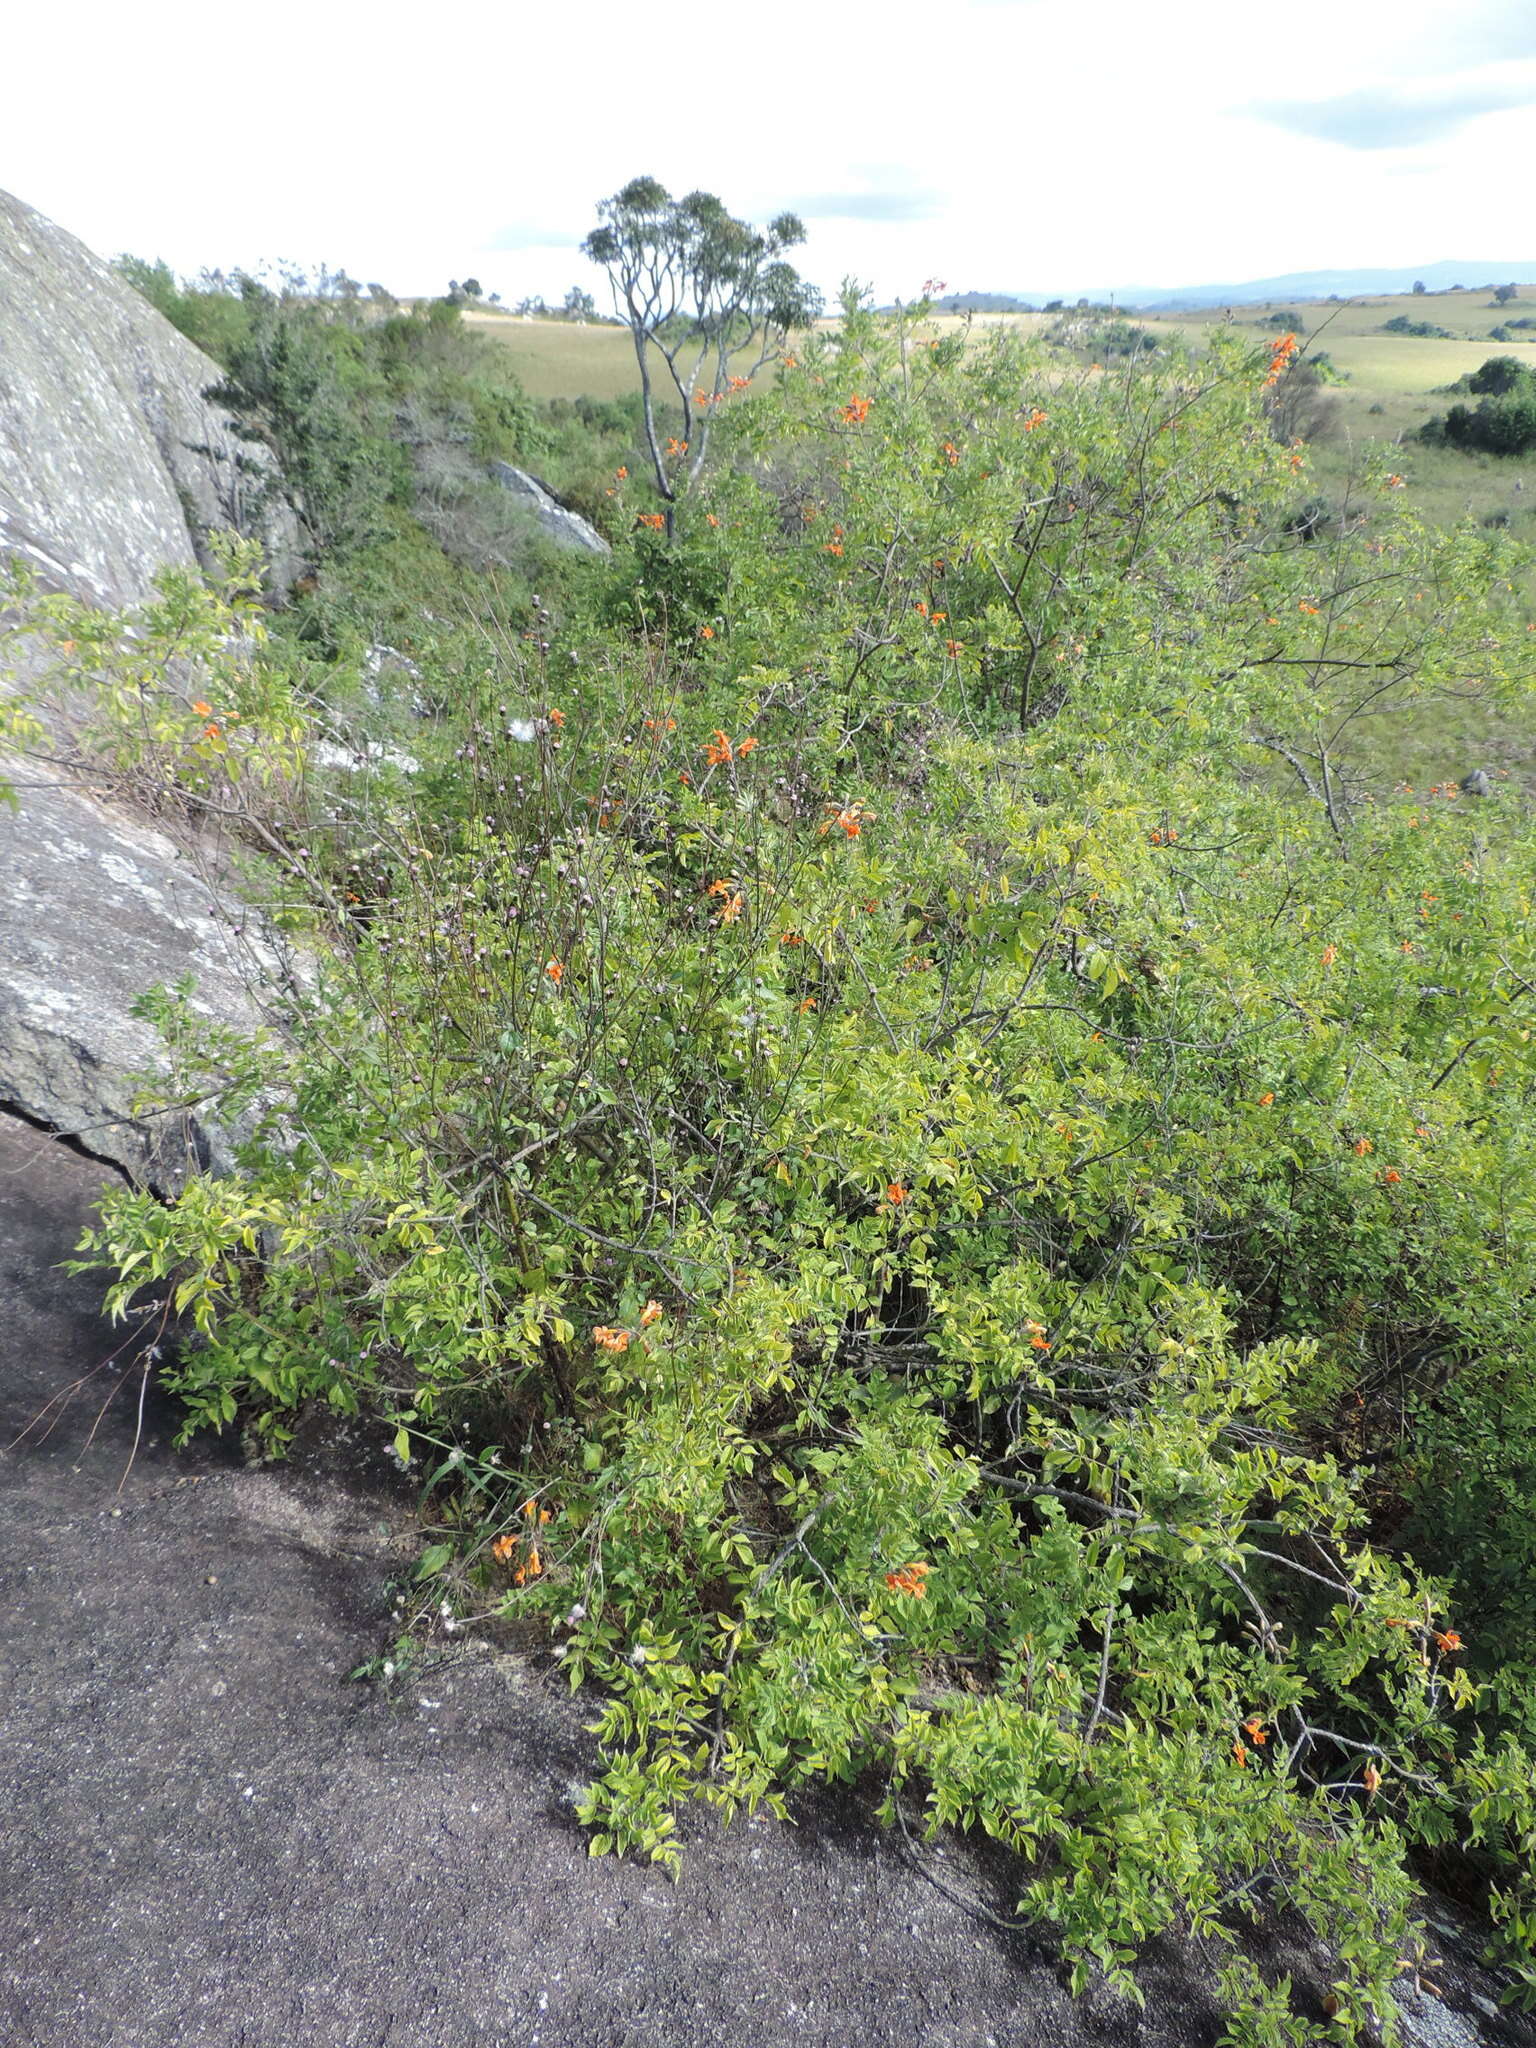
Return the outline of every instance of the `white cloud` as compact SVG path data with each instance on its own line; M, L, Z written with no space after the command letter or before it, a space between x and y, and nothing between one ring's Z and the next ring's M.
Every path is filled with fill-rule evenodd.
M941 20L928 0L778 0L771 11L701 18L669 37L653 12L606 0L556 10L530 0L462 0L454 10L267 0L259 23L184 0L79 0L66 47L36 9L7 24L7 73L52 87L9 96L0 147L0 181L108 254L127 247L187 270L289 257L311 267L322 259L409 293L472 273L508 299L595 283L578 249L599 198L641 172L683 191L703 185L757 218L794 206L808 219L802 267L829 290L850 273L892 296L937 273L958 289L1067 290L1254 276L1302 267L1536 255L1526 199L1536 120L1528 108L1436 121L1384 150L1351 149L1257 119L1254 104L1312 111L1314 130L1335 118L1477 92L1483 108L1519 96L1536 36L1531 0L1446 10L1442 0L1350 0L1319 33L1225 1L954 0ZM1433 180L1401 174L1433 158Z

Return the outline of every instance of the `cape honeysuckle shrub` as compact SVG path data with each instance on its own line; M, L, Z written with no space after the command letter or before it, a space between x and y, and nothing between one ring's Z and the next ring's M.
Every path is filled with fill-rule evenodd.
M1022 1910L1060 1932L1081 1983L1096 1967L1133 1995L1135 1952L1165 1927L1229 1935L1234 1915L1291 1905L1334 1947L1341 2020L1393 2032L1392 1980L1411 1948L1412 1854L1473 1843L1511 1959L1531 1977L1532 1753L1488 1689L1517 1555L1437 1555L1429 1576L1389 1540L1513 1393L1530 1406L1531 828L1516 802L1339 789L1333 750L1362 663L1403 701L1471 670L1513 693L1526 652L1477 544L1390 522L1338 538L1326 586L1268 521L1291 472L1262 426L1265 358L1025 385L1007 348L926 350L854 321L787 371L683 546L720 549L729 575L712 637L566 654L556 634L470 706L458 782L382 862L288 1051L177 1036L176 1088L270 1089L283 1106L228 1180L192 1184L174 1209L115 1194L87 1252L115 1272L113 1308L169 1299L200 1335L168 1369L193 1426L243 1417L276 1447L306 1400L368 1410L432 1479L443 1529L425 1567L479 1607L547 1613L571 1679L602 1682L602 1766L583 1807L596 1845L671 1858L678 1801L777 1806L797 1782L878 1771L898 1825L979 1827L1019 1852ZM1013 483L932 512L966 467L962 422L985 420ZM825 474L843 538L810 542L782 516L784 476ZM1281 1993L1233 1971L1244 2041L1307 2038ZM917 480L918 414L885 429L885 401L926 408L946 431ZM1042 719L1035 671L1047 664L1071 685Z
M257 545L229 535L215 537L218 571L207 576L190 569L167 568L156 575L154 600L119 614L58 594L42 594L23 565L11 564L6 580L7 632L26 638L34 680L16 702L32 714L31 743L41 745L45 728L64 763L88 761L98 781L103 770L121 778L134 797L152 809L181 808L256 825L264 818L273 791L295 781L303 769L309 718L281 669L259 659L267 638Z

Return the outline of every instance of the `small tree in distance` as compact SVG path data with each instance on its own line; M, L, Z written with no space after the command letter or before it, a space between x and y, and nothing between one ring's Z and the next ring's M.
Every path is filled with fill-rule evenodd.
M779 215L762 231L730 215L717 196L699 191L675 200L656 179L641 177L598 205L601 223L583 242L584 253L607 272L616 310L631 328L641 380L646 438L654 476L671 527L674 506L700 474L707 452L713 408L729 389L743 387L783 344L790 330L810 324L820 312L821 298L782 256L805 239L803 225L794 214ZM675 397L677 432L668 435L659 421L654 358L659 358Z

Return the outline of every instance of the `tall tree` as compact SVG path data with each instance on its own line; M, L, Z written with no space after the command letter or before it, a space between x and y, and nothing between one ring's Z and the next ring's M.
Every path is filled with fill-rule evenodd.
M782 347L789 331L812 323L821 309L821 297L784 258L784 252L804 241L804 226L794 214L782 213L761 230L731 215L715 195L698 191L676 200L658 181L642 176L599 204L600 225L584 240L584 253L607 272L616 310L631 328L641 380L646 437L656 484L671 524L673 508L698 477L706 458L714 406L731 387L741 388ZM668 433L658 414L675 403L676 433Z

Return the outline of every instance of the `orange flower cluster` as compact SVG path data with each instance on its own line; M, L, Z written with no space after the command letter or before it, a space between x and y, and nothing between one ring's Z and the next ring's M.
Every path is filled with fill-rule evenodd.
M946 653L953 659L957 659L963 651L963 643L950 637L945 642Z
M899 1206L908 1200L909 1191L902 1183L892 1182L886 1187L886 1197L892 1206Z
M520 1534L509 1532L498 1538L491 1547L493 1556L499 1563L508 1563L525 1541L528 1546L526 1554L513 1574L513 1584L520 1586L542 1574L543 1564L537 1538L538 1530L552 1520L550 1509L540 1508L535 1499L529 1499L522 1505L521 1514L528 1527Z
M1267 1091L1258 1098L1260 1106L1268 1107L1273 1106L1275 1099L1273 1091Z
M653 1299L649 1299L646 1303L640 1314L639 1320L642 1327L650 1327L661 1319L663 1313L660 1303Z
M1357 1156L1367 1156L1374 1151L1373 1141L1363 1137L1355 1142L1353 1148Z
M918 1561L885 1575L885 1583L890 1590L919 1600L927 1595L925 1581L930 1569L926 1562Z
M629 474L627 466L621 466L616 469L615 474L616 478L620 481L627 480Z
M546 963L545 974L557 987L562 983L565 970L561 961L557 958L552 957Z
M747 388L750 380L745 376L733 375L727 380L730 390L739 391Z
M862 823L865 818L873 818L875 814L865 805L858 803L841 806L830 802L827 807L829 815L819 829L823 837L835 823L850 840L861 836Z
M597 1326L593 1332L593 1338L601 1349L620 1355L628 1350L631 1340L631 1333L626 1329L613 1328L606 1326Z
M1030 1333L1030 1344L1032 1348L1042 1352L1049 1352L1051 1347L1045 1336L1045 1326L1037 1321L1027 1320L1024 1328Z
M1179 837L1176 829L1167 828L1165 829L1155 829L1149 834L1150 843L1155 846L1175 843Z
M1261 1747L1268 1742L1268 1733L1262 1720L1255 1714L1242 1723L1243 1731L1255 1747Z
M646 513L637 515L637 524L648 529L658 531L665 527L665 516L660 513Z
M871 400L855 393L843 407L841 418L846 423L861 425L866 421L872 406Z
M1022 422L1024 432L1033 432L1046 423L1048 416L1045 411L1037 407L1028 414Z
M649 731L659 731L664 729L670 732L676 729L676 718L668 717L663 722L653 718L648 718L644 721L645 729Z
M666 451L669 456L679 457L686 453L689 443L674 436L668 439Z
M792 354L787 354L781 357L781 368L790 369L799 367L798 358Z
M566 723L566 714L558 708L551 708L547 714L549 723L557 729L563 728Z
M953 442L946 440L942 445L942 451L949 466L954 466L958 464L960 459L959 451Z
M843 546L844 528L840 525L835 525L833 529L833 537L832 541L824 545L824 551L839 557L845 552Z
M193 700L190 709L198 716L206 719L212 716L212 708L205 700Z
M1439 1650L1444 1654L1450 1654L1464 1648L1463 1640L1454 1629L1444 1631L1436 1631L1434 1639Z
M787 946L799 946L804 943L803 936L794 930L786 930L781 932L779 942Z
M1384 477L1382 485L1383 490L1400 490L1406 488L1406 479L1402 474L1392 473Z
M1389 1185L1401 1183L1402 1176L1398 1170L1389 1168L1382 1173L1381 1178L1383 1183Z
M713 640L716 636L714 628L706 623L698 628L698 637L703 640Z
M707 893L711 899L723 899L719 915L720 924L729 924L738 921L742 914L745 903L744 895L730 880L718 879L709 885Z
M1337 947L1331 943L1325 947L1321 956L1322 965L1326 968L1331 967L1337 957Z
M1264 380L1264 388L1270 388L1277 384L1287 369L1298 348L1297 338L1294 333L1287 333L1271 344L1269 369Z
M729 737L720 729L715 729L710 741L705 744L704 752L707 763L712 766L729 764L734 760L745 759L760 744L755 737L749 737L733 744Z

